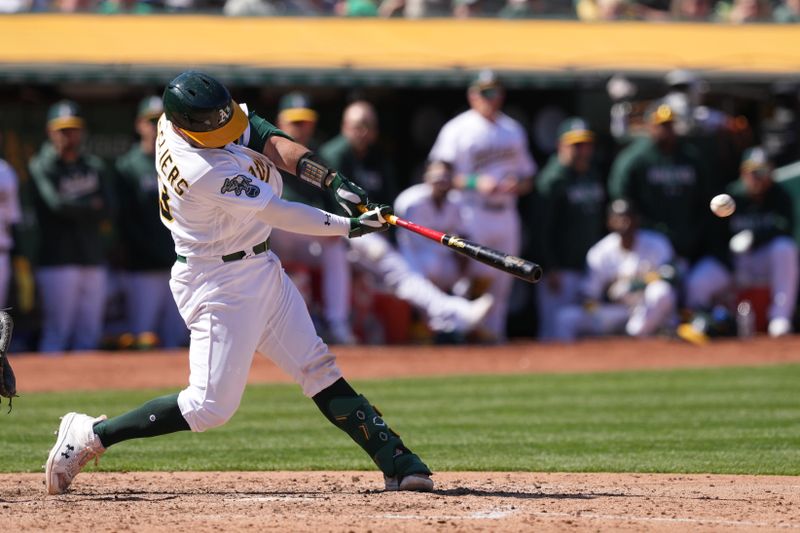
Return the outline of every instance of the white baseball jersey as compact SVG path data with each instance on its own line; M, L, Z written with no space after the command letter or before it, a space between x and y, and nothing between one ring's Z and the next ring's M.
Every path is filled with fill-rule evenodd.
M431 160L440 160L452 163L457 174L475 173L492 176L498 184L509 175L519 178L528 178L535 174L537 167L528 149L527 137L519 122L500 112L495 121L490 121L474 110L468 110L452 119L442 128L429 156ZM510 254L518 254L521 240L520 232L521 224L516 208L517 196L509 193L493 193L483 197L475 190L460 191L463 195L465 207L463 213L464 231L468 237L483 244ZM469 263L472 276L490 280L489 291L496 301L483 325L500 341L505 340L506 321L513 280L508 274L475 261Z
M527 135L522 127L517 121L500 112L495 121L490 121L474 110L470 109L451 119L441 130L429 156L430 160L446 161L454 165L455 171L460 174L477 173L490 175L499 181L508 175L526 178L534 175L537 167L528 149ZM513 195L499 194L492 197L492 202L510 207L516 205L516 199Z
M10 233L10 226L20 221L21 217L21 213L18 194L18 181L17 176L12 167L5 161L0 158L0 252L7 251L11 248L13 244L12 237Z
M396 198L394 205L394 214L424 226L431 227L449 234L460 234L465 230L461 215L461 206L455 194L448 194L440 207L435 204L432 197L433 191L431 185L426 182L409 187ZM436 277L435 282L451 280L450 284L454 283L457 275L457 262L453 253L435 242L409 231L404 231L397 234L398 248L412 269L430 278Z
M160 208L162 221L172 232L177 254L188 257L218 257L247 249L267 239L271 231L270 226L255 218L255 214L266 206L270 199L282 194L282 178L276 167L268 158L242 145L231 143L220 149L205 149L192 147L174 131L164 115L159 119L156 146L156 166L160 189Z
M637 232L632 250L622 249L621 235L612 232L592 246L587 254L588 275L584 289L586 296L599 300L608 286L613 282L619 279L640 279L647 273L652 271L672 260L674 253L672 246L666 236L656 232L641 229Z
M255 216L282 192L281 176L272 162L261 154L233 142L219 149L195 149L175 132L164 115L159 121L156 148L156 167L161 191L160 208L162 219L172 233L178 254L187 259L176 262L171 271L170 287L179 310L191 333L189 356L190 370L189 385L178 394L178 406L192 431L203 431L225 423L239 407L255 351L265 355L297 382L307 396L312 397L341 377L335 358L317 334L301 295L283 270L280 262L272 250L256 254L252 249L270 236L271 227ZM245 251L243 259L224 262L221 256ZM246 142L249 130L242 136Z

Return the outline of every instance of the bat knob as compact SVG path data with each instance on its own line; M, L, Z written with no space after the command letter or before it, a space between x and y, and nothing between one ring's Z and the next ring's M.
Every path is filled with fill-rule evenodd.
M528 273L527 278L530 282L535 283L541 280L543 274L543 270L539 264L533 264Z

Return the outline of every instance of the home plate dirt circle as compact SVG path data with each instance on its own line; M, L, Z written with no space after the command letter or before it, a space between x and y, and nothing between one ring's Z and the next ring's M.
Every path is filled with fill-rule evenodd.
M446 472L435 474L436 491L431 494L382 492L383 478L378 472L164 472L94 473L90 468L76 479L68 495L45 497L44 474L0 474L0 516L6 531L102 532L107 531L203 532L207 531L354 532L482 531L487 532L547 531L800 531L800 477L649 474L601 474ZM747 343L724 341L702 348L661 340L638 342L609 340L564 346L524 344L488 348L462 347L358 347L336 349L344 373L354 379L484 373L571 372L773 364L800 362L800 336L777 340L759 338ZM81 389L173 387L177 390L185 385L188 367L185 351L119 354L94 353L65 357L13 356L21 393L71 390L79 374ZM256 357L249 383L284 382L288 379L264 358ZM159 372L141 372L141 368L156 368Z
M437 473L435 493L381 493L382 478L371 472L316 472L98 473L86 472L77 479L71 492L63 496L44 497L41 474L0 475L0 508L7 531L56 530L63 532L94 531L344 531L484 531L491 532L587 530L640 531L800 531L800 478L787 476L741 476L637 474L485 473L481 472Z

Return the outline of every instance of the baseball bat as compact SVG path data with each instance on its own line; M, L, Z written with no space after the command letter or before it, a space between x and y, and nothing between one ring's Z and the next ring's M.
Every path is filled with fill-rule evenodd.
M394 215L389 215L386 219L391 224L411 231L449 248L461 254L481 262L489 266L508 273L530 283L537 283L541 278L543 273L541 266L531 261L499 251L472 241L419 225ZM362 213L367 207L361 206Z

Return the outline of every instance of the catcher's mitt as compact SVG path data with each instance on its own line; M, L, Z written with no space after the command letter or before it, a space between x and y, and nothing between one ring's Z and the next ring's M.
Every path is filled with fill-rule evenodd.
M7 397L9 400L9 413L12 408L12 398L16 396L16 378L8 359L7 353L13 330L13 321L9 313L5 311L0 311L0 397Z

